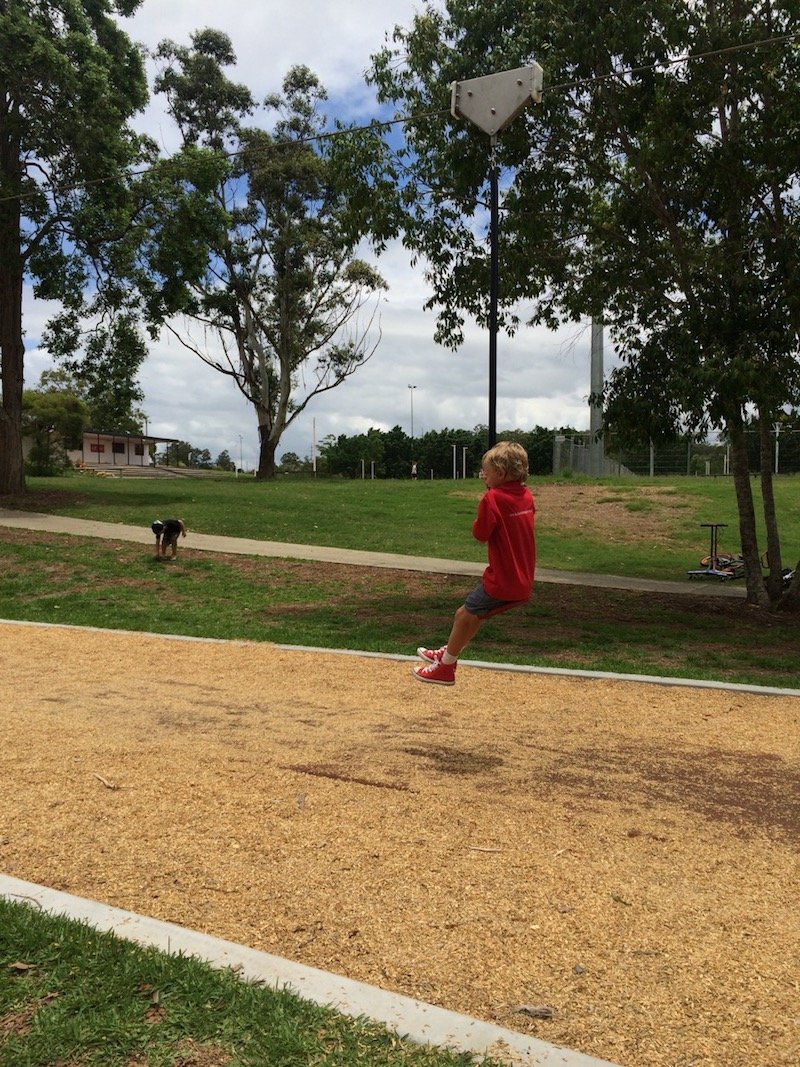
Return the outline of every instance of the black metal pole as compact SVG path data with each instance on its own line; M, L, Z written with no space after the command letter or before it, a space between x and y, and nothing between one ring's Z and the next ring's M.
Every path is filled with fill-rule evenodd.
M499 213L498 174L495 150L496 146L496 137L492 137L491 145L490 180L490 296L489 319L489 402L488 447L492 448L496 442L497 366L498 298L498 235Z

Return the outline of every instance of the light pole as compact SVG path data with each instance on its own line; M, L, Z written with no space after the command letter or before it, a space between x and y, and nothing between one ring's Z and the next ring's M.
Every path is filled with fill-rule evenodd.
M243 454L242 450L243 444L243 438L241 434L238 434L240 445L240 460L239 467L240 473L243 469Z
M413 401L414 391L418 386L409 384L408 388L410 391L410 401L411 423L411 439L413 444L414 436L414 408Z
M604 377L603 358L603 323L593 317L591 322L590 421L589 456L590 473L597 478L604 474L604 443L601 437L603 414L603 402L602 398ZM653 474L652 465L653 459L651 457L651 477Z
M779 472L779 444L780 424L776 424L775 429L775 451L774 472L777 476Z
M530 102L541 102L543 70L536 62L526 67L510 70L451 84L451 112L454 118L466 118L490 137L490 283L489 306L489 399L488 444L491 449L496 442L497 344L498 320L499 256L498 248L499 208L497 145L498 135L504 130L523 112Z

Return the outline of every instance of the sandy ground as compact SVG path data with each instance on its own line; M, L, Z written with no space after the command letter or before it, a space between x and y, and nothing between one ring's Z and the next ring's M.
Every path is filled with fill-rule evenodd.
M0 869L15 876L207 932L508 1026L631 1067L800 1064L800 863L800 701L796 698L487 671L461 664L456 688L424 687L411 678L409 662L284 651L265 644L188 642L139 635L5 624L0 633ZM552 1019L533 1019L521 1008L552 1007Z

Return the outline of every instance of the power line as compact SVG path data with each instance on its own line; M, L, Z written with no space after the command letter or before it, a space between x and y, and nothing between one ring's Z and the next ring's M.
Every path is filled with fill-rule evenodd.
M666 70L676 66L703 60L791 42L800 38L799 32L765 38L759 40L686 55L669 60L661 60L651 63L544 87L543 94L562 92L661 69ZM372 120L364 125L324 132L289 141L276 141L260 152L280 150L290 147L310 144L356 134L387 129L395 126L413 124L420 121L451 114L449 109L433 109L414 115L401 116L388 120ZM116 180L117 176L110 175L73 184L54 187L48 190L40 188L27 193L19 193L0 197L0 204L16 200L20 201L44 194L57 195L89 188ZM153 166L128 171L128 177L138 177L153 170ZM244 153L244 148L220 154L225 158L232 159ZM174 160L174 156L159 160L160 165Z
M449 109L438 109L416 115L404 116L389 120L372 120L364 125L324 132L290 140L276 141L257 150L256 154L266 154L272 151L279 151L345 136L384 129L398 125L411 123L450 113ZM57 195L86 189L116 180L118 176L109 176L83 180L79 182L46 188L39 187L29 192L13 194L0 197L0 204L17 200L21 201L43 195ZM152 172L155 166L169 164L176 161L177 157L173 155L159 160L150 166L132 169L126 172L128 177L138 177ZM222 158L233 159L251 150L244 148L218 153Z
M543 89L543 93L560 91L584 87L614 79L625 77L660 69L666 70L673 67L700 60L722 56L793 41L800 37L800 31L794 33L766 38L757 41L728 46L699 53L693 53L670 60L662 60L649 64L624 69L573 81L559 83Z

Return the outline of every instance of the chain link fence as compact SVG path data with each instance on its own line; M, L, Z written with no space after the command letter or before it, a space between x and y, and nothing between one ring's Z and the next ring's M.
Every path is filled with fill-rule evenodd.
M636 450L617 449L613 440L608 438L593 442L588 432L571 435L555 434L553 440L553 473L558 476L566 471L594 476L636 475L640 476L675 475L717 477L730 474L730 450L728 444L687 440L668 445L653 445ZM794 474L800 472L800 430L778 432L772 434L771 468L775 474ZM760 435L754 431L746 433L751 472L760 472Z

